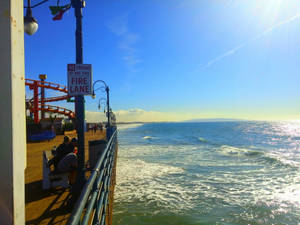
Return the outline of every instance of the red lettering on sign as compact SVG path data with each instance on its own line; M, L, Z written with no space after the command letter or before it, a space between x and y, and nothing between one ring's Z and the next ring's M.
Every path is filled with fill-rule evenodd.
M68 71L75 71L75 64L68 64Z
M69 91L69 93L89 93L89 86L83 85L79 86L70 86Z
M83 78L79 77L81 78L77 78L75 77L74 79L74 76L71 80L71 84L77 84L75 85L82 84L87 84L87 78Z

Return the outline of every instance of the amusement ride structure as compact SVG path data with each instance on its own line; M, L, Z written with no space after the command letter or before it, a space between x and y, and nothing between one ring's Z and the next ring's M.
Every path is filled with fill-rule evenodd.
M68 109L62 107L45 104L45 103L58 101L65 100L69 100L70 96L68 95L68 91L66 86L45 81L46 77L46 74L42 74L39 76L40 80L26 79L25 80L25 85L29 86L29 90L33 90L33 98L26 100L26 109L30 110L34 117L34 121L36 124L39 123L39 111L41 111L41 119L45 118L45 112L55 113L67 116L71 119L75 119L75 113L72 111ZM65 93L65 95L53 97L45 97L45 89L50 89ZM39 93L39 88L41 88L41 93ZM41 95L40 99L39 95Z

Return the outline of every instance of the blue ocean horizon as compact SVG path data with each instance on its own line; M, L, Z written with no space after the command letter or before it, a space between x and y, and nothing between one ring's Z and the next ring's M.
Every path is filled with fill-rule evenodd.
M164 225L185 224L189 225L216 224L240 225L245 224L297 224L300 220L300 123L296 122L229 121L215 122L154 123L140 124L131 124L119 126L119 149L117 169L117 184L115 192L114 215L113 225L127 225L160 224Z

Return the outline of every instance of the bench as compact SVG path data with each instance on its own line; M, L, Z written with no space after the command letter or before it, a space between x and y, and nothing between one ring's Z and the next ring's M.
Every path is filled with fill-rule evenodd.
M43 189L45 190L54 187L63 186L61 187L68 188L69 186L69 181L68 177L69 173L59 173L55 171L51 171L50 164L49 166L49 161L51 157L51 151L43 151Z

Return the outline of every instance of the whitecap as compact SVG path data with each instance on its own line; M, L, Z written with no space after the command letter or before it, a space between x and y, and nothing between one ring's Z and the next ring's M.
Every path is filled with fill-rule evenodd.
M150 136L149 136L144 136L143 139L148 140L150 140L154 138Z
M264 155L264 152L259 151L255 150L253 150L246 148L242 148L225 145L222 145L220 148L222 154L227 155L245 156L251 157L252 156L259 156Z

